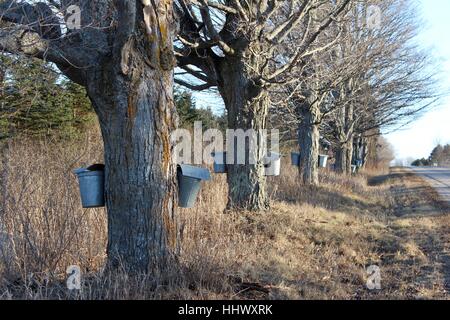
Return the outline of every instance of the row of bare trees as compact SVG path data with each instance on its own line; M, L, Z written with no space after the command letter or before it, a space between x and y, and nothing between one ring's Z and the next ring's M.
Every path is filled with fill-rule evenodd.
M176 167L172 162L173 146L169 138L178 122L173 101L173 82L192 90L218 90L225 104L230 129L264 129L282 124L281 129L297 131L301 158L300 174L304 183L318 184L317 161L321 137L330 142L336 156L336 166L339 171L349 174L354 142L361 138L360 146L370 136L379 134L384 127L394 125L412 116L433 102L433 78L427 71L428 59L413 44L416 28L408 1L398 0L153 0L48 0L40 2L23 0L0 0L0 49L7 55L30 56L51 62L69 79L85 87L98 117L104 142L109 241L108 246L108 265L114 268L120 264L128 271L149 272L170 262L178 255L179 240ZM259 140L255 154L260 155L257 164L228 165L229 207L234 209L261 210L269 207L263 160L264 142Z

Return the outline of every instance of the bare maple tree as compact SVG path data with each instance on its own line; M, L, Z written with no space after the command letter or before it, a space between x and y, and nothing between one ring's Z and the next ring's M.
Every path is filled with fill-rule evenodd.
M339 53L338 60L343 61L347 60L357 66L357 72L352 74L347 80L338 86L333 102L336 106L336 110L324 130L333 134L328 138L334 142L335 158L335 166L337 171L347 174L351 174L351 165L355 165L355 160L364 160L364 150L359 150L366 144L365 139L375 135L381 134L383 130L393 129L397 125L403 125L417 116L424 110L435 104L439 97L436 93L436 81L435 74L430 68L433 64L430 60L428 54L419 48L414 41L418 29L417 18L414 8L407 1L382 1L377 3L382 13L380 22L377 28L373 30L357 30L348 28L346 37L338 43Z
M328 1L316 0L291 0L287 1L267 0L250 1L234 0L213 1L199 0L194 1L176 0L176 12L180 19L180 29L176 43L176 53L179 67L197 81L177 78L177 82L193 90L202 90L213 87L217 87L224 101L227 112L229 129L262 130L267 129L267 120L270 103L270 91L279 86L285 85L293 80L295 70L303 67L308 57L324 48L316 43L317 38L325 30L344 12L351 0ZM268 208L268 202L263 161L265 146L261 139L253 151L258 157L257 164L228 165L229 207L257 210ZM282 47L287 43L292 32L301 29L302 38L288 50ZM320 11L320 15L313 14Z
M283 118L282 123L289 123L290 127L296 129L300 158L300 164L299 169L302 183L309 185L319 185L319 174L318 161L321 145L325 145L327 140L321 139L320 127L326 121L328 116L337 110L338 105L333 102L337 87L346 81L359 70L359 65L355 63L358 54L353 54L345 60L338 61L336 48L345 40L345 27L349 19L347 10L346 14L342 15L339 20L334 21L331 28L322 32L317 41L323 49L315 52L301 63L304 67L295 73L295 80L284 86L278 93L278 103L272 106L271 114ZM299 41L299 36L295 35L290 38L290 43L286 44L287 49ZM349 4L348 9L352 8L359 3Z
M300 172L303 183L317 185L319 181L317 160L321 142L331 142L335 153L334 160L337 171L350 174L352 165L356 159L365 160L368 156L370 140L374 136L381 134L382 130L412 118L434 102L433 78L426 70L430 62L426 55L411 44L417 29L417 23L413 20L414 10L407 1L373 1L353 2L347 7L346 14L339 19L339 23L333 23L333 27L321 33L315 43L324 45L328 44L328 49L316 52L310 56L302 69L297 70L297 81L291 82L278 90L276 95L279 102L271 107L272 120L279 124L288 124L291 130L286 130L292 136L293 128L297 128L298 140L300 152ZM294 46L299 38L294 31L286 45L287 48Z
M112 267L120 266L131 272L145 272L164 265L177 253L178 231L176 214L177 200L176 166L172 164L170 134L177 126L177 118L173 100L173 71L175 63L173 48L174 17L171 0L152 1L120 0L51 0L42 2L5 0L0 2L0 49L9 54L30 56L52 62L68 78L85 87L99 120L104 143L106 172L106 202L108 217L108 265ZM72 29L66 22L74 8L80 10L80 26Z

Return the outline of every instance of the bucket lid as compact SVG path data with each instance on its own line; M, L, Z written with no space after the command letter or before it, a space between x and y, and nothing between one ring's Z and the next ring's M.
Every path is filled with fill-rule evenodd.
M199 167L181 164L182 165L178 165L178 167L183 175L184 176L198 179L203 180L210 180L211 178L210 173L208 169Z
M211 156L215 157L216 156L225 155L228 153L225 151L221 151L219 152L213 152L212 151Z
M89 171L105 171L105 165L103 164L94 164L86 168Z
M267 154L267 158L269 158L271 160L275 161L281 159L281 155L280 153L272 152L272 151Z
M85 168L79 168L74 170L73 169L73 173L77 175L87 172L88 172L90 171Z
M74 173L77 175L88 172L93 172L104 171L105 165L103 164L94 164L86 168L80 168L73 170L73 174Z
M226 164L227 156L227 152L212 152L211 155L214 159L214 162L217 163L222 164Z

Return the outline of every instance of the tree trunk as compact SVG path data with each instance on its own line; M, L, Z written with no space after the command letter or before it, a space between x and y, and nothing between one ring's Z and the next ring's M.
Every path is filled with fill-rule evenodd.
M335 169L337 172L349 175L353 172L351 168L353 154L354 116L354 108L352 104L347 104L347 106L340 108L337 112L336 116L337 116L335 125L337 145L335 149ZM344 97L346 96L346 91L344 87L341 91L341 96ZM349 87L351 87L352 80L350 82Z
M177 118L173 98L173 69L170 62L172 52L160 43L153 43L150 51L145 42L140 42L138 37L132 37L121 47L120 56L104 62L99 71L89 75L87 89L99 119L104 143L105 171L105 190L108 219L108 268L121 268L132 273L150 272L162 269L175 258L178 252L179 232L176 213L178 194L177 190L176 167L172 162L172 145L170 141L170 134L177 126ZM149 52L148 57L142 52Z
M262 130L266 129L266 122L268 113L269 101L267 92L252 81L247 69L241 59L237 58L223 63L222 70L222 78L219 82L219 89L224 100L228 115L228 125L229 129L253 130L257 134ZM227 207L230 209L259 210L266 210L269 206L269 201L266 189L266 179L264 175L264 166L263 159L265 155L266 146L266 142L259 137L253 147L253 150L249 150L249 143L245 145L246 160L245 164L235 164L227 165L228 172L227 179L229 187L228 196L228 203ZM251 151L255 153L257 160L256 164L250 164L248 156Z
M175 124L171 114L175 114L172 98L170 76L166 75L164 80L153 70L146 69L140 76L134 90L126 91L122 90L109 92L113 98L111 110L100 114L100 120L104 144L106 175L105 189L108 218L108 262L113 268L122 265L128 271L146 272L155 267L163 267L169 257L175 253L177 246L178 232L175 212L177 201L176 167L171 163L171 153L172 149L169 138L171 130L175 129Z
M7 21L19 24L26 23L27 27L16 28L25 32L12 32L10 41L2 41L2 45L12 46L6 52L18 52L47 59L56 64L61 71L72 80L85 86L99 120L104 143L105 171L105 191L108 220L108 267L113 268L121 267L130 273L154 271L167 265L177 253L178 243L178 227L176 214L177 194L176 166L172 164L172 147L169 134L177 127L176 112L173 101L173 71L175 64L173 48L173 37L175 26L172 0L156 1L74 1L82 9L80 30L67 30L66 36L45 34L41 21L46 20L54 31L59 31L58 22L50 19L52 10L42 2L34 6L27 5L12 8ZM2 18L9 11L1 8Z
M340 141L336 147L335 152L335 170L339 173L349 175L352 173L351 168L352 162L353 146L353 142L351 138L349 141Z
M352 165L354 165L353 150L353 138L350 138L348 145L345 149L347 153L347 162L346 173L349 175L353 174L352 173Z
M370 138L363 138L362 150L361 152L362 168L366 168L367 167L367 163L369 155L369 142Z
M309 185L318 185L319 183L318 161L319 153L319 144L320 136L318 120L319 120L319 105L316 103L308 106L302 110L302 117L303 119L299 127L300 164L300 173L304 184Z

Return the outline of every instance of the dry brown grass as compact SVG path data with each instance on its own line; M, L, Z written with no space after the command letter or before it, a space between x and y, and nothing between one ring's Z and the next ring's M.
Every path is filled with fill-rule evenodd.
M394 213L396 218L391 220L389 224L390 233L397 239L394 248L398 246L400 253L386 258L386 264L389 265L394 277L401 277L406 280L398 286L407 298L424 299L448 299L450 288L450 240L448 236L450 229L450 212L448 204L442 202L437 192L421 178L406 169L394 168L390 182L394 201Z
M180 210L183 230L183 248L179 264L163 273L131 278L125 274L102 275L102 267L105 256L106 232L105 210L84 210L80 208L76 179L70 170L82 164L99 161L101 154L97 132L87 134L86 143L61 144L25 141L12 143L4 153L1 171L1 201L0 299L254 299L372 299L387 298L442 297L442 273L434 275L428 287L418 286L410 271L425 266L433 267L436 262L428 257L437 251L426 252L416 233L439 237L443 235L437 231L438 223L448 227L450 223L447 216L438 221L428 220L419 221L421 229L417 229L418 222L397 217L399 203L405 203L394 190L405 182L408 177L371 179L388 173L368 172L351 178L324 171L321 175L321 186L316 188L304 187L298 183L296 170L284 162L282 176L269 181L273 208L268 212L255 213L243 212L224 212L226 201L226 182L224 176L214 175L213 181L203 188L196 207L188 210ZM80 265L83 272L83 289L79 292L69 292L65 286L65 270L68 265ZM382 269L383 291L377 292L366 290L366 267L373 264L380 265ZM410 287L418 289L413 294Z

